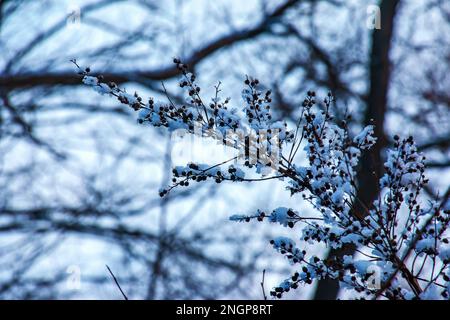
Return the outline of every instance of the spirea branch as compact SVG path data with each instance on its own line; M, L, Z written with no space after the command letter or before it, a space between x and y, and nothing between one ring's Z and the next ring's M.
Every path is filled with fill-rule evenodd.
M177 105L167 96L167 102L158 102L151 98L144 100L138 93L130 94L99 75L92 75L89 68L82 69L75 62L84 83L102 94L110 95L137 112L138 123L165 128L169 131L182 130L188 133L211 137L239 151L237 156L218 164L191 163L173 168L172 184L159 191L162 198L174 189L205 181L242 183L282 178L288 192L313 208L315 215L305 215L300 209L281 207L267 212L260 210L252 213L231 215L230 220L238 222L267 221L291 229L296 238L307 245L300 248L294 239L278 236L269 242L297 271L270 291L270 295L278 298L301 285L310 285L316 280L326 278L339 279L342 288L353 291L355 297L365 298L412 299L450 299L450 259L449 230L450 215L447 197L442 202L426 200L422 192L428 181L425 175L425 157L418 151L413 137L393 137L393 146L386 151L383 176L379 178L380 196L372 203L364 203L356 197L359 188L366 188L356 182L356 172L366 168L359 168L359 161L363 153L370 152L377 139L372 125L365 127L357 135L352 135L346 121L339 121L333 117L334 99L331 93L319 102L314 91L310 91L300 106L300 115L294 128L289 129L287 123L273 120L271 90L262 90L258 79L245 77L242 90L243 108L233 107L230 98L221 99L220 81L215 88L215 93L209 102L201 95L201 90L189 68L177 58L173 60L180 73L179 87L187 94L185 104ZM309 252L307 247L321 243L329 248L339 248L351 244L357 248L357 255L323 259ZM299 165L298 154L308 160L306 165ZM247 177L248 172L258 177Z

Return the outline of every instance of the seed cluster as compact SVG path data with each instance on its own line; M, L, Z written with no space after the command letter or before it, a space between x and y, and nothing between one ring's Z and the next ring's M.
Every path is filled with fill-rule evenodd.
M303 201L311 205L314 214L307 215L290 208L281 207L273 210L258 210L254 215L233 215L229 219L240 222L267 221L292 229L305 245L305 249L300 249L292 238L276 237L269 243L298 270L271 291L271 296L279 298L301 284L311 285L314 280L326 278L338 279L342 287L352 290L362 298L415 299L450 299L450 245L449 234L450 212L447 202L431 201L423 206L421 192L429 181L425 176L425 157L418 152L413 137L402 139L395 135L392 149L387 149L383 175L379 179L380 197L371 203L363 203L357 196L359 189L368 186L358 186L356 179L357 170L368 170L359 166L359 160L376 142L373 125L368 125L352 138L347 123L349 116L339 122L332 114L334 99L331 93L319 104L316 99L316 93L310 90L301 106L301 115L294 130L288 130L285 122L273 122L271 112L272 95L270 90L261 90L259 80L246 77L242 94L244 105L241 113L230 105L230 99L220 100L220 83L216 86L215 95L208 104L204 103L195 77L177 57L174 61L181 75L179 86L186 91L186 103L177 107L167 95L168 103L156 102L149 98L147 103L136 93L130 94L113 83L106 83L101 76L91 76L89 67L80 72L84 83L102 94L109 94L138 112L138 122L172 130L181 128L193 133L196 127L200 127L202 133L209 130L211 136L237 148L243 147L244 166L246 170L254 169L256 177L249 177L235 164L227 164L237 157L215 165L190 163L173 169L172 185L159 191L161 196L167 195L173 188L207 180L240 182L284 179L292 196L301 194ZM358 255L338 257L325 260L307 252L307 245L321 243L330 248L339 248L350 245L357 248ZM295 157L299 150L303 150L307 165L299 166ZM268 174L265 169L269 167L276 171ZM266 158L260 151L267 150ZM300 232L295 227L302 225Z

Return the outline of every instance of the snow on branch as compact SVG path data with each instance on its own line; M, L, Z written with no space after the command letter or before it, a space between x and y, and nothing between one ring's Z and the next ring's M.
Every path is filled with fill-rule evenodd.
M231 106L230 98L220 98L220 82L215 88L215 94L208 103L203 97L195 76L177 57L174 61L181 75L179 86L186 92L185 104L177 105L167 96L166 102L157 102L152 98L145 101L136 93L130 94L113 83L105 82L102 77L91 75L90 68L82 69L73 61L79 69L83 83L94 88L97 92L115 97L121 103L127 105L137 112L138 123L166 128L170 131L182 129L189 133L209 136L241 151L239 156L218 164L204 164L192 163L174 168L172 184L159 192L163 197L175 188L210 180L220 183L224 181L239 182L253 182L271 179L283 179L292 197L298 195L315 209L316 216L307 216L295 209L280 207L268 212L260 210L250 215L232 215L229 220L240 222L267 221L291 228L298 239L312 245L321 243L331 248L353 246L357 248L358 258L350 256L323 259L308 253L307 248L300 250L293 239L280 236L270 241L274 249L286 257L297 270L271 291L271 296L281 298L283 294L304 284L308 285L319 279L328 278L339 279L342 288L350 290L357 296L363 298L414 299L450 299L450 256L449 233L450 212L447 201L448 193L443 202L431 201L423 203L421 192L429 180L425 176L425 157L418 152L413 137L401 138L395 135L393 147L386 151L385 174L378 180L381 190L378 198L372 203L364 203L357 197L359 185L356 176L361 156L375 144L374 127L370 125L362 129L360 133L352 137L345 121L334 120L332 109L334 99L331 93L318 103L315 92L309 91L301 106L301 114L294 129L289 129L285 122L274 120L271 111L271 90L260 90L259 80L245 77L242 94L243 106L240 110ZM300 150L308 161L306 166L299 166L296 157ZM258 178L246 176L250 169ZM240 166L235 160L242 160Z

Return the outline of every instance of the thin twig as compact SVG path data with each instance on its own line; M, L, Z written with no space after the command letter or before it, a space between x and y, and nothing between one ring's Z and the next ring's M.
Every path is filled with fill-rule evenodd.
M264 268L262 276L262 280L260 284L261 286L264 299L265 300L267 300L267 296L266 295L264 286L265 276L265 270Z
M106 266L107 268L112 277L115 282L115 283L119 289L125 300L129 300L128 298L123 291L118 281L115 276L107 264Z
M168 100L174 109L176 110L177 108L176 106L169 95L167 90L163 81L161 81L161 82L163 89L164 92Z

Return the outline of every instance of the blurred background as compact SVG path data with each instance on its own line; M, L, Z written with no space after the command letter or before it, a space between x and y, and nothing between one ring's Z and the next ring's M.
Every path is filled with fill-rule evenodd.
M81 84L71 59L134 92L164 100L162 81L175 102L183 99L181 90L177 89L178 72L171 60L179 56L197 75L204 97L211 97L216 83L221 80L224 97L230 96L233 107L243 107L240 95L245 75L253 76L273 91L275 117L293 123L299 115L299 105L311 88L324 97L329 89L336 97L336 120L342 119L346 111L352 112L351 129L356 130L369 123L374 122L379 141L372 155L363 159L358 177L361 198L369 201L378 195L373 173L382 174L383 150L390 145L393 134L414 135L421 151L427 154L430 182L424 198L435 198L446 193L450 179L450 2L445 0L320 0L219 0L215 1L97 0L82 1L48 0L2 0L0 8L0 299L122 299L106 267L110 267L130 299L263 299L260 283L266 269L265 285L267 290L286 278L293 269L270 248L269 240L272 234L283 234L298 240L298 230L256 223L238 224L227 219L231 214L249 214L257 209L270 210L282 205L304 212L312 209L303 204L300 197L290 198L281 180L251 184L200 184L176 190L164 199L159 198L158 189L168 184L173 161L171 154L172 142L165 131L136 124L136 114L113 99L99 95ZM331 281L300 288L285 296L290 299L334 298L346 295ZM322 255L341 254L318 246L315 251Z

